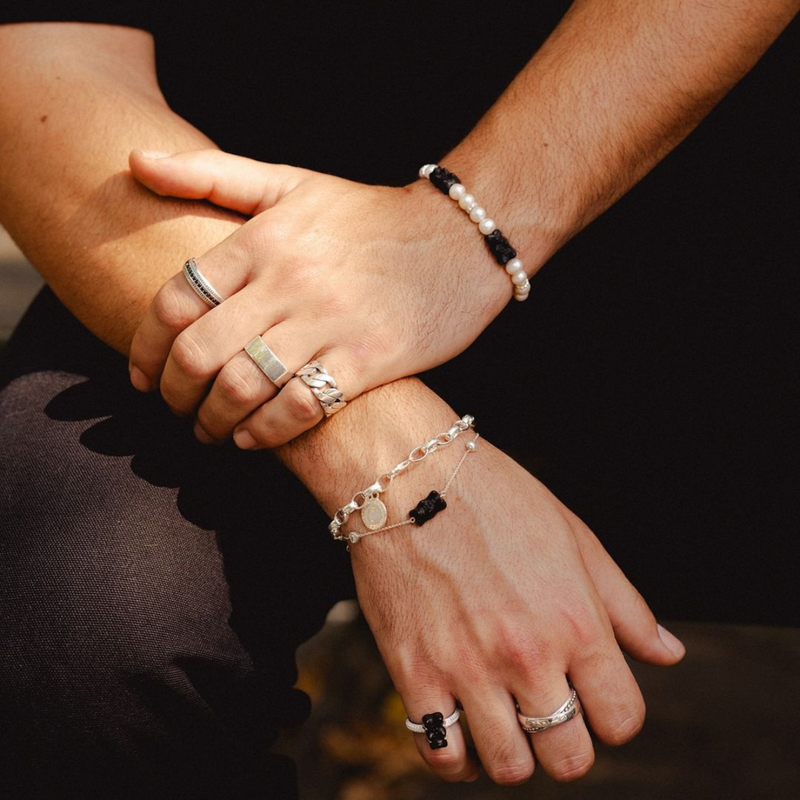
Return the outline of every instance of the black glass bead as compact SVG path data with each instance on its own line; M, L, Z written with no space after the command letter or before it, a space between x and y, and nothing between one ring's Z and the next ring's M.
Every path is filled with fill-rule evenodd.
M441 167L436 167L429 175L430 182L444 194L449 194L449 190L452 185L460 182L459 178L453 173Z
M413 519L416 525L421 526L431 519L447 507L446 501L435 491L431 491L427 497L419 501L416 507L409 512L409 516Z
M509 261L516 257L517 253L504 236L499 229L495 229L493 232L484 236L486 242L497 263L504 266Z

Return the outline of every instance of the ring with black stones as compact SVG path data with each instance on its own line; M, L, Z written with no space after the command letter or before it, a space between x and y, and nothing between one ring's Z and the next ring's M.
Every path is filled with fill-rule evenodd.
M184 263L183 272L190 286L201 299L208 305L215 308L225 300L212 286L198 268L194 258L191 258Z
M572 694L564 704L551 715L543 717L532 717L525 715L518 710L517 716L520 724L523 730L529 733L538 733L566 722L572 719L580 712L581 708L576 690L573 689Z

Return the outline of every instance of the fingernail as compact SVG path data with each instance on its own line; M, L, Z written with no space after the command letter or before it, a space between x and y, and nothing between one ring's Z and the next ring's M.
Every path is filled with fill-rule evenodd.
M146 158L150 158L154 159L168 157L172 154L169 153L157 151L141 150L137 150L133 152Z
M129 369L131 384L138 390L142 392L149 392L152 388L150 381L139 368L131 365Z
M670 652L679 657L685 656L685 647L681 641L658 623L657 627L660 639Z
M475 782L479 777L480 773L476 771L476 772L469 777L465 778L462 782L470 782L468 783Z
M216 442L216 439L207 433L202 426L198 423L195 423L194 430L194 435L201 443L206 444L212 444Z
M242 429L235 432L233 437L236 444L240 449L247 450L251 449L255 446L256 442L253 436L245 429Z

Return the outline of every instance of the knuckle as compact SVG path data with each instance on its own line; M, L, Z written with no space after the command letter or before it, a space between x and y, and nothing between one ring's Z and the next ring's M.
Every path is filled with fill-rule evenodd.
M521 784L529 780L534 771L533 758L521 758L517 757L517 759L493 763L487 766L487 772L490 778L497 784L510 786Z
M153 301L153 311L158 321L169 330L176 331L182 330L190 325L196 319L196 312L188 301L186 295L180 291L173 283L168 283L158 291Z
M569 782L582 777L588 773L594 763L594 751L568 755L559 760L552 765L548 771L554 779L563 782Z
M186 376L191 379L206 379L209 375L209 370L204 352L194 337L189 332L184 332L177 337L173 344L170 355L177 368Z
M448 748L430 751L426 755L426 759L431 769L444 774L453 774L461 771L464 766L464 759L455 751Z
M628 710L624 713L608 721L601 732L596 731L598 735L606 744L614 746L625 744L634 738L641 730L643 726L645 717L644 709L643 707L632 712Z
M255 400L258 390L242 373L238 366L230 365L220 372L215 382L215 387L218 391L221 399L225 404L237 407L248 406Z
M315 423L322 413L319 402L309 391L299 391L295 390L290 393L287 399L287 411L292 419L302 424L311 424ZM300 386L299 389L306 389L306 386Z

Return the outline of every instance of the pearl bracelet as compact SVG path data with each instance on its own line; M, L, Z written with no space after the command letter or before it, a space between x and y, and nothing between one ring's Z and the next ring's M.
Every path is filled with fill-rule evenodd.
M389 471L379 476L375 483L355 495L351 501L336 512L328 526L333 538L337 540L345 540L351 538L341 532L341 528L355 511L360 511L363 524L373 532L384 528L387 516L386 508L379 496L388 489L393 480L415 463L423 460L438 449L448 446L463 432L474 427L474 418L470 415L466 415L456 421L448 431L439 434L411 451L407 458L402 461ZM356 535L355 539L350 539L355 543L360 537Z
M522 301L526 300L530 291L530 284L522 262L517 256L516 252L497 227L495 221L488 216L487 212L467 190L455 174L435 164L427 164L419 169L419 176L427 179L444 194L452 198L477 226L497 263L504 267L512 281L515 300Z

